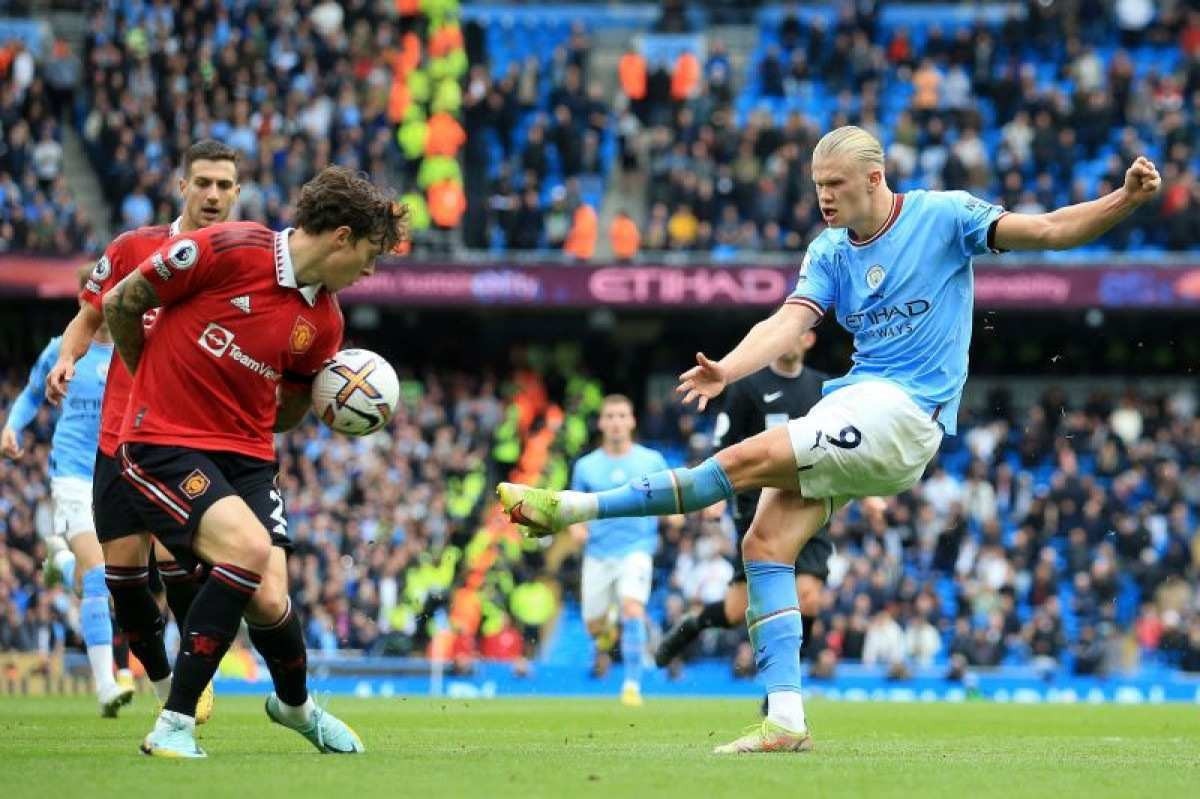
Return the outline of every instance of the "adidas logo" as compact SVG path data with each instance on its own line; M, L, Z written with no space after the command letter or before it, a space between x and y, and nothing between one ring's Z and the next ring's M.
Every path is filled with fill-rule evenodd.
M234 307L246 314L250 314L251 310L250 297L247 295L241 295L231 299L230 302Z

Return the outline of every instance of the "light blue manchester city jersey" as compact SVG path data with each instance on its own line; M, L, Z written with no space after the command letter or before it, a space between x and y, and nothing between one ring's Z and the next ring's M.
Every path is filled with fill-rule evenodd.
M1004 210L961 191L916 191L896 195L891 220L878 234L861 243L852 241L845 228L827 229L814 240L806 253L797 285L788 302L805 303L821 313L832 308L839 323L854 335L853 368L843 377L825 382L824 394L863 380L886 379L902 387L918 405L931 413L940 408L938 419L948 434L955 434L958 407L967 375L973 304L972 257L988 251L988 229Z
M85 355L75 364L75 373L62 402L52 439L50 458L50 476L92 479L98 443L101 407L109 365L113 354L113 346L93 341ZM44 398L45 379L59 356L61 337L54 337L44 349L31 371L28 383L11 407L6 425L19 432L33 420Z
M641 476L668 468L666 461L659 452L635 443L631 450L624 455L615 458L599 448L582 457L576 462L572 472L571 490L597 492L615 488ZM654 553L658 542L658 519L654 517L624 517L588 521L588 536L585 553L589 557L608 558L620 557L636 552Z

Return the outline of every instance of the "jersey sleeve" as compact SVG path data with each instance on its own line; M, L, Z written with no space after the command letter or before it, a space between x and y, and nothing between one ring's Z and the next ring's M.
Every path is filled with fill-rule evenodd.
M958 236L963 253L969 257L990 252L1001 252L990 245L992 225L1007 212L1000 206L989 203L963 191L946 192L951 200L956 219Z
M802 261L796 286L786 302L805 305L821 316L836 303L836 287L830 255L819 245L819 239L811 244Z
M210 246L208 231L195 231L170 240L139 265L138 270L154 288L162 306L167 306L180 301L200 291L218 286L230 275L237 272L237 268L217 268L217 259Z
M62 337L54 337L39 356L29 376L27 384L14 401L4 425L18 432L24 429L35 417L43 399L45 380L58 357Z
M102 313L102 300L105 293L127 275L130 267L122 260L122 237L109 244L101 258L95 264L79 296L80 301L86 302Z

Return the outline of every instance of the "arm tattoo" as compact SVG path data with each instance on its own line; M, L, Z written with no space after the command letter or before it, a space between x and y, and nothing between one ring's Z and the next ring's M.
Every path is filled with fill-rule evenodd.
M105 296L103 303L104 313L115 347L132 375L136 372L145 342L142 318L145 312L160 305L160 301L153 287L140 272L135 271L126 277Z

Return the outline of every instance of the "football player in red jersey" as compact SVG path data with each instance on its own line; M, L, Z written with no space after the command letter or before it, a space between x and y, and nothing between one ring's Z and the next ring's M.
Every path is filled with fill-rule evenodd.
M46 379L46 397L56 405L64 396L78 360L86 353L91 340L104 321L101 303L103 295L173 236L194 231L227 220L236 203L240 192L236 150L215 140L202 140L191 145L184 155L179 188L183 206L181 215L169 225L148 226L126 232L113 241L95 266L80 295L80 310L64 331L59 358ZM115 354L110 365L102 406L101 431L94 473L92 507L99 542L144 531L133 512L127 485L121 480L116 458L118 435L133 380L123 362ZM146 603L142 587L151 577L144 561L140 567L105 574L120 628L130 633L130 648L143 665L161 700L165 701L170 685L170 666L163 640L164 621L157 604ZM165 585L168 605L181 628L198 588L194 560L178 562L163 546L155 546L157 574ZM198 710L198 718L206 720L212 708L211 689L206 689ZM124 599L132 588L134 601ZM152 315L147 316L147 326L153 323Z
M407 239L408 211L352 170L329 166L302 188L295 212L296 228L276 233L256 223L227 223L172 239L105 296L103 306L118 352L135 378L120 435L122 477L134 490L135 512L174 553L193 554L212 567L187 618L166 706L141 748L148 754L175 757L204 757L194 738L194 711L199 693L212 677L245 614L253 643L266 660L276 689L265 705L269 718L302 734L322 752L362 752L362 742L348 726L314 704L307 691L306 653L301 624L289 601L284 547L289 543L283 501L277 489L273 432L294 428L311 407L310 383L322 364L340 348L344 321L333 293L372 273L376 259ZM143 535L132 535L104 544L109 568L144 563L149 540ZM164 307L151 337L146 337L140 320L146 309Z

